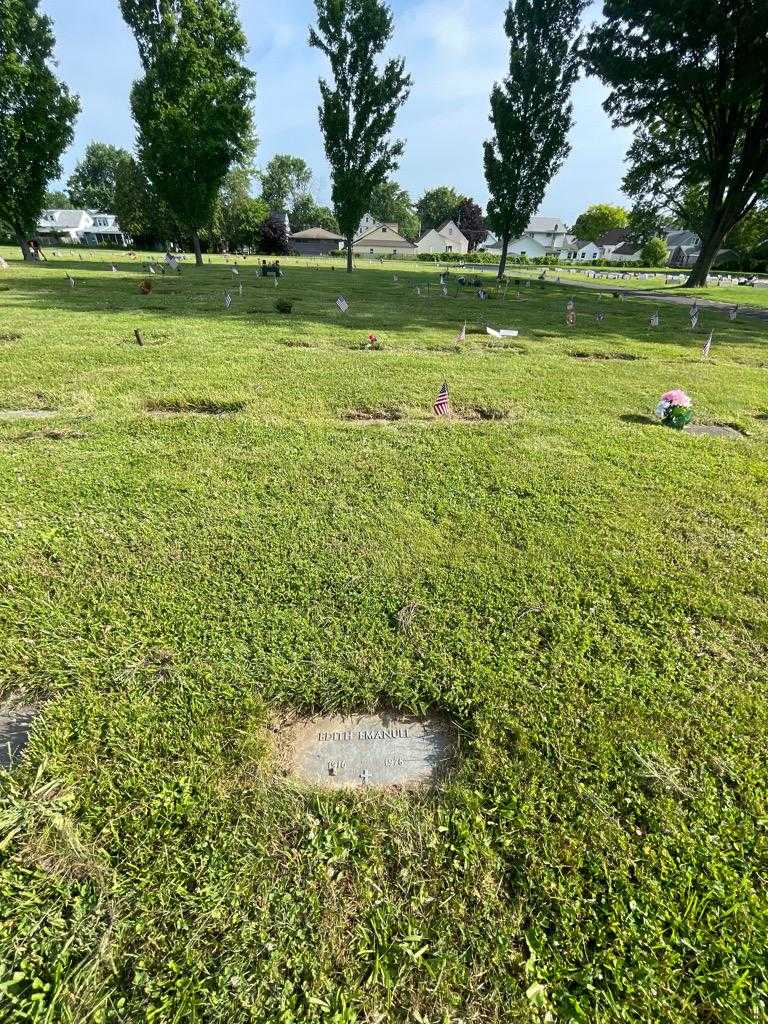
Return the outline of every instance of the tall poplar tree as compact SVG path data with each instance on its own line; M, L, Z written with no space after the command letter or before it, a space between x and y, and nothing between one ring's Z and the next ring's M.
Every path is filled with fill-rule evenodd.
M484 144L485 174L490 194L485 221L502 241L499 278L505 271L509 241L523 232L542 202L546 189L570 151L567 136L573 124L571 91L579 72L579 20L587 0L510 0L505 17L505 31L510 41L509 73L502 83L493 84L490 100L494 138Z
M254 150L251 106L255 93L255 76L243 63L248 48L234 0L120 0L121 14L135 35L145 76L133 85L131 104L138 131L137 145L142 165L157 195L165 201L178 222L191 236L198 265L202 263L199 231L210 223L219 191L230 167L247 159Z
M635 136L627 157L630 168L624 180L624 190L634 198L639 210L648 210L659 219L667 211L685 222L684 206L691 191L700 191L704 198L700 232L703 246L686 286L703 286L715 257L732 230L759 205L765 193L768 170L768 3L764 0L618 0L604 0L604 20L589 33L586 50L588 72L598 75L611 90L604 106L617 126L634 126Z
M408 97L411 82L401 58L390 59L380 71L375 61L393 35L393 18L389 7L381 0L315 0L318 24L310 29L310 45L322 51L330 61L333 84L320 80L321 102L319 116L332 176L332 197L335 214L347 245L347 271L353 270L352 247L355 233L364 214L368 212L374 190L397 166L405 143L389 138L399 108Z
M38 0L4 0L0 5L0 220L16 237L26 260L32 259L27 240L33 233L38 216L45 205L47 183L61 173L60 157L72 140L75 119L79 110L79 102L52 72L54 39L50 19L38 12Z

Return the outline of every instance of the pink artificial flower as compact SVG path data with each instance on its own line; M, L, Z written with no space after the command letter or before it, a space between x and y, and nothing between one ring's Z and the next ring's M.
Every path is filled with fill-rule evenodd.
M679 406L687 408L692 406L692 401L686 393L680 389L674 389L663 394L661 401L668 402L672 405Z

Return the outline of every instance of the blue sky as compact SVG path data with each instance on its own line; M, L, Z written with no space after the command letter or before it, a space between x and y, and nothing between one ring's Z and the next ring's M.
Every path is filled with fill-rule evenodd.
M507 62L503 15L507 0L390 0L396 19L396 33L391 52L403 55L414 81L411 96L398 118L397 135L407 142L397 179L416 198L433 185L450 184L484 204L487 198L482 166L482 141L489 136L488 97L492 83L504 75ZM276 151L300 155L313 167L316 198L328 202L329 179L317 117L317 78L325 72L323 56L307 46L307 30L315 9L312 0L240 0L241 18L250 43L249 64L257 74L256 126L260 141L257 163L262 166ZM100 140L132 149L135 136L127 97L139 70L134 39L120 17L117 0L42 0L41 7L54 21L60 75L81 98L82 108L73 145L63 158L65 180L90 140ZM591 202L627 202L619 190L629 133L613 130L601 106L605 91L597 80L579 81L574 93L575 122L571 155L549 189L540 212L573 220ZM595 6L588 13L589 21L599 13Z

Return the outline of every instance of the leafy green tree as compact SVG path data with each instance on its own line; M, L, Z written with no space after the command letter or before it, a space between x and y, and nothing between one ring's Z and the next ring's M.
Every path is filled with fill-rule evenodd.
M302 158L284 154L276 154L268 163L261 175L261 197L270 210L287 212L294 207L299 200L309 195L312 178L311 170Z
M138 131L137 143L140 159L155 191L168 205L177 220L191 236L197 263L202 264L199 231L211 222L217 198L229 168L251 156L255 147L250 106L255 94L254 75L244 64L248 44L240 24L234 0L125 0L119 0L123 17L136 36L144 77L132 86L131 104Z
M703 189L706 201L701 231L701 253L687 280L688 287L703 286L714 259L729 233L758 203L768 171L768 51L767 12L764 0L680 0L672 5L665 0L604 0L604 20L590 31L585 52L588 69L606 83L611 90L604 105L616 126L634 126L634 140L627 156L631 167L624 180L624 190L635 199L678 214L681 202L691 187Z
M375 186L382 183L397 166L405 144L390 139L397 112L408 96L411 82L402 59L390 59L380 68L376 61L393 35L393 18L389 7L381 0L316 0L317 26L310 29L310 45L322 51L330 62L333 84L320 80L321 102L319 113L327 157L331 166L333 207L347 245L347 272L353 272L353 239L361 219L369 209Z
M459 205L457 212L456 222L469 243L469 250L474 251L488 236L488 232L485 226L485 221L480 206L474 202L472 198L466 197Z
M669 256L669 250L666 242L662 237L650 237L644 244L640 252L640 259L643 265L647 267L661 267L667 264Z
M291 227L294 232L305 230L312 227L320 227L332 232L339 233L338 223L332 210L327 207L317 205L314 199L309 194L301 197L294 205L289 215Z
M72 209L74 206L69 197L64 191L56 190L46 190L44 196L43 209Z
M225 178L215 205L211 224L205 231L204 236L207 242L220 249L233 249L243 246L256 246L259 242L261 225L269 213L269 208L263 199L254 197L250 192L254 173L249 165L231 168Z
M676 225L676 219L662 210L654 204L650 204L642 202L636 202L629 214L627 228L633 238L641 242L645 242L650 238L661 235L667 230L673 229Z
M87 146L84 156L77 164L67 183L69 198L76 208L92 209L101 212L114 212L115 185L120 169L130 161L131 155L124 149L100 142L92 142Z
M180 239L184 233L179 227L166 203L157 195L143 169L135 159L130 159L118 169L115 182L114 199L114 211L122 230L132 238L135 244L148 246Z
M17 238L25 260L33 259L26 240L33 234L40 212L44 208L47 183L61 174L60 156L73 139L73 127L79 108L79 102L52 72L54 40L51 20L38 11L39 0L4 0L0 5L0 222Z
M449 219L455 220L458 216L459 208L465 197L450 186L439 186L428 190L424 194L416 203L416 210L421 222L421 232L424 233L432 228L437 227Z
M626 228L629 222L629 214L622 206L606 204L594 204L588 207L586 211L579 216L570 230L578 239L594 242L608 230Z
M376 185L373 190L368 212L378 221L390 223L398 223L399 233L412 242L419 237L419 219L415 211L408 192L395 182L388 179Z
M570 151L567 137L573 123L571 91L579 72L579 47L578 24L587 0L511 0L505 14L505 30L510 42L509 74L502 83L493 85L490 100L494 137L484 145L485 174L490 193L486 221L503 243L498 276L505 272L509 241L523 232L542 201L547 187Z

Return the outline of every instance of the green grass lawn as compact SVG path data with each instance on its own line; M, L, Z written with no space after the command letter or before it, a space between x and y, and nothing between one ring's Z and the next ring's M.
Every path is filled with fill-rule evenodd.
M369 267L352 275L291 260L278 290L241 264L237 280L222 260L154 280L151 296L140 296L141 264L65 259L28 267L15 260L0 276L0 410L52 410L50 419L0 419L2 696L42 709L23 760L0 777L0 1019L5 1024L215 1023L220 1024L488 1024L555 1021L755 1024L768 1016L768 719L765 686L768 667L768 326L707 310L693 333L684 307L662 306L662 328L648 327L648 303L578 292L576 328L564 325L568 288L536 283L481 303L470 289L443 297L430 267ZM316 792L282 780L271 751L269 727L285 709L358 711L390 708L447 712L462 732L461 760L444 791L426 794ZM697 421L734 424L746 433L739 441L679 434L646 420L662 392L677 385L693 396ZM437 420L430 407L445 379L457 416ZM502 344L485 335L483 321L521 332ZM709 330L716 332L709 362L698 356ZM369 332L377 333L384 351L361 349ZM294 301L291 315L275 312L276 298ZM351 302L344 317L334 306L340 292ZM406 629L397 613L409 604L414 618Z

